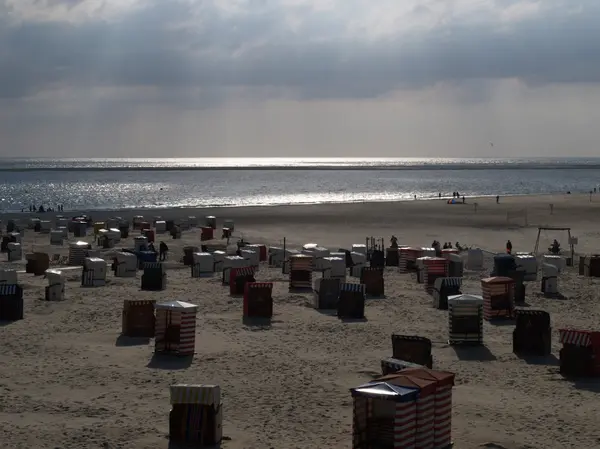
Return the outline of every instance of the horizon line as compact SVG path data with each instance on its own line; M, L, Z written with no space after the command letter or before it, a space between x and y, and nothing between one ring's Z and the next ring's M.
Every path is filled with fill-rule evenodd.
M244 159L253 160L260 159L283 160L387 160L420 160L435 159L456 160L473 159L496 160L519 159L547 159L560 160L567 159L571 160L576 159L600 159L600 156L503 156L499 157L495 156L426 156L379 157L333 156L322 157L290 156L283 157L279 156L255 156L251 157L245 156L188 156L166 157L136 157L118 156L96 157L50 156L16 156L0 155L0 159L25 160L29 159L36 160L121 160L165 160L188 159Z

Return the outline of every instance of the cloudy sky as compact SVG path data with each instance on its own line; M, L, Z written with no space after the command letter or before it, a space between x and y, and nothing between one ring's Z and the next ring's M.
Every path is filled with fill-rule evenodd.
M64 157L341 156L600 156L600 0L4 0L0 0L0 155Z

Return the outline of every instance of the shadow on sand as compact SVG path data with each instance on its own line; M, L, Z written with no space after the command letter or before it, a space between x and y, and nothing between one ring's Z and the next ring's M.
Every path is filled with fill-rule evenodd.
M362 376L367 376L373 380L383 376L382 375L381 371L365 370L360 370L356 371L356 373Z
M529 364L534 365L559 366L559 360L555 355L551 354L544 356L540 356L527 354L523 354L515 353L518 358L524 361Z
M116 340L115 345L117 347L126 347L133 346L148 345L150 342L150 338L146 337L130 337L122 335L119 335Z
M337 317L337 310L335 309L321 309L315 308L316 311L324 316Z
M567 300L570 299L561 293L552 294L548 293L544 293L543 296L544 298L549 299Z
M477 361L484 362L493 361L497 359L486 346L482 345L466 345L456 345L452 346L458 358L462 361Z
M366 295L365 299L368 300L382 300L387 299L387 297L384 293L384 295L378 295L380 296L372 295Z
M517 322L513 319L493 319L489 321L489 324L493 326L515 326Z
M305 294L312 293L313 291L312 287L308 288L291 288L289 289L289 293L296 294Z
M582 390L587 391L594 393L600 393L600 378L596 377L585 377L561 373L562 381L566 382L571 383L574 388L578 390Z
M243 317L242 320L243 325L254 328L253 330L267 330L271 329L273 320L272 318L250 317Z
M182 444L171 442L169 441L168 445L168 449L189 449L195 447L199 447L192 444ZM202 447L205 449L220 449L223 447L221 442L215 445L203 445Z
M147 365L147 368L167 370L179 370L188 368L192 364L193 360L193 356L179 356L167 354L154 353L151 359Z
M573 387L579 390L583 390L595 393L600 393L600 379L594 378L581 378L565 377L565 380L572 383Z
M525 301L526 302L515 302L515 307L520 308L528 308L532 305Z
M339 319L344 323L364 323L368 322L368 319L366 317L360 318L346 318L344 317Z

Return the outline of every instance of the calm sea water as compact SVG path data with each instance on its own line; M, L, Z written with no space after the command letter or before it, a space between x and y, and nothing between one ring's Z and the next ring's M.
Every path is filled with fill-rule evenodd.
M466 196L587 192L600 184L600 159L252 159L210 159L0 159L0 210L17 211L32 204L50 206L63 203L66 210L182 207L243 206L408 200L416 196L421 199L436 198L440 192L446 196L455 190Z

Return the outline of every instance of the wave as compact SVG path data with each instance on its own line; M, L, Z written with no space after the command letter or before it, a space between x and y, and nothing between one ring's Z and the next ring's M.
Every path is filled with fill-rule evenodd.
M222 203L210 202L200 203L178 204L126 205L114 206L91 206L67 211L81 213L99 211L105 212L132 211L150 211L200 209L198 210L211 209L268 208L274 207L289 206L331 205L352 204L393 203L412 202L416 200L407 197L391 199L387 198L337 199L306 201L299 201L287 202L283 201L267 202ZM448 201L451 197L446 197L438 198L438 196L433 195L425 197L419 197L418 201ZM482 195L469 196L470 200L481 198L492 198L497 195L482 194ZM8 209L0 211L3 213L29 213L23 212L19 209ZM515 197L529 196L529 194L511 194L507 196Z

